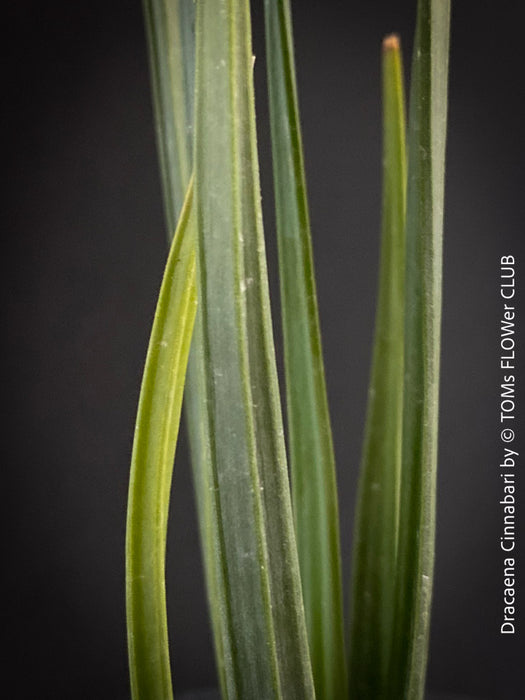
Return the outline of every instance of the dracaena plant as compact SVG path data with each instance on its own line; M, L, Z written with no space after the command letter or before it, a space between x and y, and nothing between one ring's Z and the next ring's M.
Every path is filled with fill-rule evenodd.
M441 259L447 91L449 0L418 0L407 136L399 38L390 35L383 42L383 190L381 255L375 338L355 530L349 648L346 652L335 464L324 375L294 61L291 12L288 0L264 0L267 63L286 383L287 435L283 430L268 291L256 140L249 0L144 0L158 143L168 235L172 241L155 316L140 395L130 479L126 553L128 641L133 700L169 700L173 695L168 646L164 572L166 534L173 463L184 395L205 572L219 683L223 698L415 699L423 697L427 653L433 565L441 292Z

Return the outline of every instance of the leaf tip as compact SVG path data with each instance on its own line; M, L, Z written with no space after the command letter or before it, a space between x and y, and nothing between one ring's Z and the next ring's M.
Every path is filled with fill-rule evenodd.
M382 48L384 52L391 51L400 51L400 40L398 34L391 34L386 36L383 40Z

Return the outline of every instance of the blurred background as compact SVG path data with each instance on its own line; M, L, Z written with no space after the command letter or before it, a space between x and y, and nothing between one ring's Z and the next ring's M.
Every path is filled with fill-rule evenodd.
M4 163L4 353L3 584L2 627L8 642L4 676L13 675L16 698L128 698L124 589L124 548L127 483L136 407L149 333L167 253L153 126L147 58L140 2L27 2L5 6L3 105ZM445 228L442 378L436 572L428 681L429 689L454 696L508 700L523 698L525 601L521 596L525 579L523 509L517 509L517 634L500 636L503 589L499 462L499 324L502 306L499 294L499 260L503 254L517 257L518 302L524 310L525 247L523 48L520 3L507 3L504 12L474 1L453 3ZM328 387L337 457L345 580L348 593L352 528L373 330L380 220L381 151L380 44L385 33L400 32L408 69L415 18L415 2L317 2L293 2L297 68ZM168 544L167 581L173 673L177 693L216 685L186 444L184 430L175 466ZM255 68L263 198L275 328L280 343L272 185L261 0L253 5ZM518 450L523 450L524 384L518 379ZM525 318L518 312L518 352L523 360ZM525 506L524 477L518 476L518 504Z

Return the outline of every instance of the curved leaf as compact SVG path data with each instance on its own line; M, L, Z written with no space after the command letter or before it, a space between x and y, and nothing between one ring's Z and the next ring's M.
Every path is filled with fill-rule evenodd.
M196 309L195 274L195 220L192 204L192 189L190 185L178 228L171 247L161 288L150 340L140 395L133 450L129 491L126 542L126 594L129 659L132 695L134 700L169 700L172 696L165 593L165 552L169 499L174 456L179 426L185 374Z

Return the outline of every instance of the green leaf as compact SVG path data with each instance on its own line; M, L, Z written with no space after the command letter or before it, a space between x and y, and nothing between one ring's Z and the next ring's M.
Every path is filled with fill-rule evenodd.
M171 247L157 305L146 362L140 396L133 449L129 491L126 542L126 594L129 656L132 696L134 700L167 700L172 697L165 592L165 550L169 499L174 456L178 433L186 368L196 309L195 274L195 218L192 203L192 189L190 185L178 228Z
M193 115L194 42L193 29L195 8L193 0L143 0L143 8L147 34L156 131L168 235L170 241L176 226L191 173L191 154Z
M311 658L317 698L334 700L345 697L347 691L336 474L329 413L325 382L304 166L294 61L291 14L288 0L265 0L267 60L279 256L291 475L292 479L294 516Z
M405 217L406 185L405 112L401 56L398 37L391 36L384 39L382 52L383 98L383 185L381 253L375 335L364 444L355 523L351 623L350 670L350 696L360 700L389 699L389 678L395 592L396 555L399 513L403 396Z
M150 57L159 160L163 177L163 194L168 225L168 238L173 234L173 218L180 207L182 189L186 187L193 147L193 108L195 75L195 0L144 0ZM200 310L197 310L184 391L184 410L189 439L201 541L204 559L206 579L215 644L217 668L223 695L227 693L223 659L230 655L228 629L222 626L224 617L212 602L215 598L213 591L222 584L221 544L213 540L214 524L217 518L214 508L214 500L208 485L213 477L210 471L211 436L208 431L205 406L205 367L203 354Z
M392 671L393 687L392 697L415 700L423 697L427 655L434 555L435 521L435 487L437 462L442 256L443 211L450 1L446 0L419 0L412 69L408 140L408 167L406 233L406 264L405 365L402 465L395 622Z
M209 441L204 447L209 462L198 479L205 521L205 554L210 570L210 602L215 620L215 640L224 695L229 698L314 698L293 528L273 343L261 212L254 112L250 21L248 0L200 2L197 6L196 135L195 147L196 207L198 222L198 281L201 342L195 347L203 356L201 413L207 420L202 432Z

